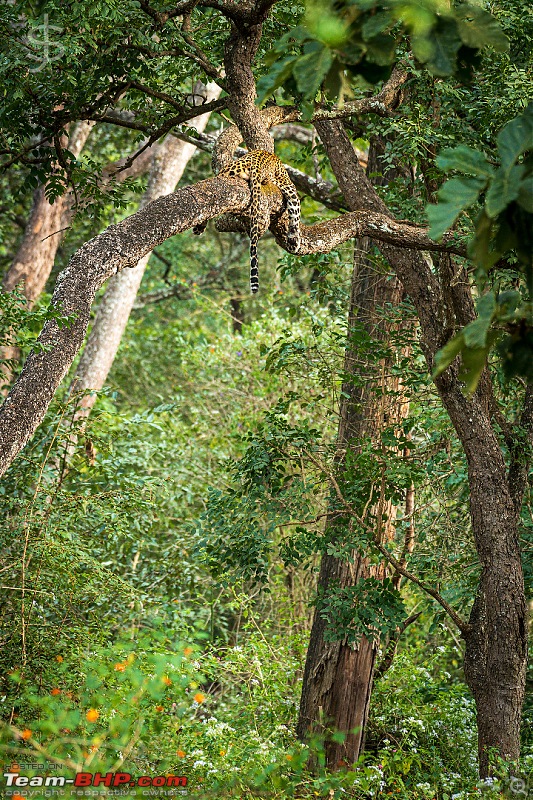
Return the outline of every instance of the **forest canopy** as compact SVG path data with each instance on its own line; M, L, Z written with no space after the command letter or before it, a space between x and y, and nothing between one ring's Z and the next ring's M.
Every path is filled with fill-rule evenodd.
M6 797L74 797L81 787L92 795L229 797L443 800L527 795L533 788L533 710L528 656L533 540L531 481L533 434L533 14L518 0L347 0L296 4L277 0L41 0L0 6L0 329L1 679L0 748Z

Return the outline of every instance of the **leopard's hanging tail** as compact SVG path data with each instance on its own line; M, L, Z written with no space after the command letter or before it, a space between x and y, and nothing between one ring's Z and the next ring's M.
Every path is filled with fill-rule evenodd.
M259 289L259 277L258 268L257 247L257 243L250 239L250 289L253 294L257 293Z
M250 170L250 190L251 194L250 223L250 289L252 294L258 293L259 287L259 277L258 266L257 245L261 234L259 222L260 222L261 212L260 204L261 184L257 171Z
M241 158L228 164L216 173L221 177L239 177L249 182L251 197L249 218L250 222L250 289L253 294L258 293L259 283L257 246L260 238L268 228L270 220L267 204L261 204L262 191L267 193L277 188L283 193L289 220L287 243L290 252L297 253L300 248L300 202L297 192L282 163L275 154L260 150L253 150ZM195 234L201 233L205 228L205 222L192 227Z

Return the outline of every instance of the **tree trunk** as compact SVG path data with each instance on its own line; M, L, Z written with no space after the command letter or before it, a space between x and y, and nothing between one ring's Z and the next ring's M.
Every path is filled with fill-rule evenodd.
M341 743L328 736L324 743L327 766L332 769L353 764L358 758L363 748L375 667L376 644L363 635L356 648L344 642L325 642L326 623L321 614L320 598L328 596L332 587L341 588L352 586L370 576L382 578L387 574L384 566L370 567L367 559L359 553L353 553L351 562L323 553L318 581L319 600L315 611L306 660L297 732L300 739L307 739L312 732L322 732L330 727L346 735ZM346 453L365 437L377 444L380 433L386 425L398 426L408 411L408 404L402 399L400 382L387 377L391 363L384 362L377 366L366 364L364 369L375 374L362 388L356 388L351 380L343 385L337 443L336 474L338 482L342 487ZM362 241L354 261L348 328L348 345L345 358L344 373L355 377L359 368L357 356L350 347L351 334L358 319L362 321L371 338L384 340L391 335L391 325L380 316L380 309L388 305L396 306L403 298L403 289L398 279L386 274L379 274L365 256L370 244L367 239ZM354 172L363 173L348 138L341 140L329 123L318 123L317 127L340 185L351 209L361 207ZM393 539L396 508L389 503L377 510L377 520L385 516L387 521L375 532L382 543ZM338 523L333 509L326 522L326 535L329 541ZM377 165L371 157L373 171ZM377 382L382 391L375 392Z
M2 287L5 292L12 291L17 285L22 284L22 289L30 310L44 289L53 267L58 247L63 237L64 229L70 222L72 204L69 190L51 204L46 197L45 186L41 185L35 190L29 219L25 228L23 237L13 261L3 278ZM13 344L6 344L0 348L2 385L1 392L5 395L13 377L13 367L20 359L20 348ZM94 123L80 122L75 125L70 138L63 137L62 146L67 147L75 157L80 155Z
M480 774L484 777L490 774L490 751L509 761L517 761L520 754L521 712L524 698L527 658L527 613L519 537L521 497L514 496L509 484L509 474L501 448L488 416L481 404L451 395L449 381L442 381L441 396L461 439L467 456L470 493L470 510L473 533L481 567L480 579L469 621L469 629L464 635L466 646L464 666L465 679L476 701ZM482 399L488 388L482 385L478 393ZM533 392L530 386L528 395L530 404Z
M53 266L57 249L63 237L62 229L69 223L68 215L64 218L64 212L69 203L69 191L59 197L51 204L45 196L45 186L40 186L35 190L32 208L22 241L13 261L3 280L4 291L10 291L23 282L23 289L29 308L33 305L44 289ZM94 123L80 122L74 128L68 140L63 143L74 156L79 156Z
M110 279L98 309L95 321L78 365L72 388L76 391L94 390L92 394L86 394L80 400L77 418L88 415L96 400L96 392L103 387L114 360L138 292L151 252L148 252L134 268L121 271ZM140 204L141 209L158 198L173 192L196 149L194 145L182 141L169 135L154 154L147 188ZM209 119L209 113L190 120L190 125L203 132ZM216 99L220 93L220 88L215 84L209 84L206 88L206 102Z
M466 398L458 374L458 365L454 364L436 380L437 389L464 449L469 469L470 511L475 544L481 567L481 576L467 631L462 633L466 642L465 677L476 701L480 773L483 778L489 774L489 756L491 749L505 759L517 759L520 749L520 720L524 694L527 651L525 593L519 543L519 518L530 460L525 442L533 444L533 387L527 388L521 419L516 431L511 428L507 435L512 464L507 468L492 416L496 405L488 372L484 374L474 398ZM471 321L475 316L469 277L464 266L452 264L449 255L440 259L438 276L432 269L431 259L419 252L407 252L376 236L381 251L395 270L417 311L421 329L421 344L431 373L435 354L459 327ZM317 123L321 138L328 137L328 154L344 195L352 207L358 195L360 207L383 214L388 211L364 174L348 157L348 140L339 122L330 122L325 130ZM309 718L317 719L316 708L313 714L300 713L299 735L304 735ZM315 679L314 671L306 667L307 679Z

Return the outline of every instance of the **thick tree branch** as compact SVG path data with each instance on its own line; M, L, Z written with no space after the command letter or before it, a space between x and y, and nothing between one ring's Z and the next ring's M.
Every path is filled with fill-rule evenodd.
M352 238L367 236L379 242L403 249L411 249L421 251L445 251L465 256L467 246L462 242L455 242L453 237L445 237L438 243L429 238L425 229L404 221L399 222L386 215L371 211L363 210L344 214L334 219L301 228L301 243L298 254L303 255L311 253L326 252ZM270 227L280 245L286 240L284 223L276 218Z
M250 149L259 149L274 153L274 142L268 131L270 125L266 125L261 110L255 105L256 95L255 79L251 67L261 39L262 28L261 24L246 25L242 27L232 22L230 34L226 42L224 56L227 89L229 93L227 100L228 108L243 140ZM232 149L226 148L231 158Z
M185 2L177 3L173 9L163 12L157 10L151 7L150 3L145 0L140 0L140 6L142 10L156 22L158 26L162 27L170 19L186 14L190 13L195 6L198 5L198 0L183 0Z
M108 229L80 249L60 276L52 300L52 307L70 320L69 326L60 327L56 321L47 322L41 334L37 348L30 354L18 379L0 411L0 475L5 470L39 425L57 388L70 366L84 339L95 294L107 278L124 268L136 265L141 257L168 238L223 213L245 213L250 203L249 186L242 179L212 178L181 190L155 201L142 210ZM370 235L374 238L392 239L409 248L443 248L430 241L421 229L396 222L383 215L360 211L345 215L329 222L302 228L302 253L324 252L354 236ZM277 215L274 225L278 241L284 242L281 192L269 192L264 200L270 204L270 214Z

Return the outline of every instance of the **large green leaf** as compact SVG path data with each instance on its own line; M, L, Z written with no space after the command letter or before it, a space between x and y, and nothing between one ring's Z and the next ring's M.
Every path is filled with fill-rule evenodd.
M530 164L526 163L526 171L523 176L521 184L519 188L519 192L517 200L518 204L527 212L533 215L533 157Z
M466 326L463 330L463 334L465 345L471 349L485 348L487 343L487 336L497 307L494 293L489 292L480 298L477 305L478 318Z
M486 364L488 354L490 350L490 344L485 347L477 348L471 348L465 347L461 354L462 360L462 365L458 376L465 382L465 386L467 394L473 394L476 389L483 370Z
M500 214L508 205L518 197L525 169L524 165L515 165L511 169L506 171L499 169L491 183L486 195L485 209L488 216L494 218Z
M461 40L458 34L456 20L439 18L437 28L430 34L429 39L432 45L432 51L430 56L427 60L427 66L434 75L441 76L446 76L450 75L454 72L456 65L456 56L458 51L461 46Z
M447 148L442 151L437 158L437 166L444 171L455 170L469 174L482 177L489 177L493 174L494 170L487 160L484 154L466 145L460 145L454 148Z
M367 19L362 26L361 30L363 39L366 41L373 39L377 35L382 33L390 29L394 23L394 18L390 10L377 12L377 13Z
M260 78L257 84L258 98L258 102L262 103L267 98L278 88L283 85L292 73L294 63L298 58L295 56L290 56L277 62L273 65L268 73Z
M454 337L435 354L435 367L432 376L434 379L444 372L446 368L450 365L463 349L465 345L463 334L460 333Z
M476 231L475 236L468 244L468 255L475 263L485 271L488 271L500 257L501 252L493 247L493 222L483 209L476 221Z
M503 32L498 22L491 14L479 7L465 3L458 6L456 12L459 35L464 43L469 47L479 49L488 46L499 52L505 52L509 50L509 39Z
M303 56L298 58L293 68L293 72L296 82L298 90L307 98L313 98L326 76L333 62L333 54L326 46L321 46Z
M368 60L376 64L383 66L390 64L394 61L394 57L397 43L395 37L391 34L379 34L367 42L367 56Z
M500 132L497 138L498 149L501 157L501 161L503 169L509 169L515 162L519 155L527 150L533 149L533 102L531 102L525 112L521 115L510 121Z
M430 224L429 236L434 239L440 238L445 231L449 229L462 211L473 204L478 198L479 194L486 184L486 179L475 177L456 177L449 180L443 185L438 194L438 205L428 205L426 209Z

